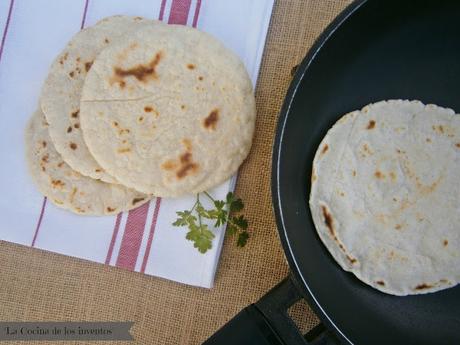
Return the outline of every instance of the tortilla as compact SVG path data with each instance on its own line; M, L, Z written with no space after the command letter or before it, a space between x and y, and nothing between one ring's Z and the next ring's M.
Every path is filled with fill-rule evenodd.
M81 123L85 141L91 153L102 167L124 185L148 193L163 197L176 197L184 194L201 192L216 186L234 174L247 155L251 146L255 120L255 102L251 82L244 66L237 56L210 35L188 27L176 25L162 26L145 26L127 38L111 45L98 56L85 80L80 107Z
M60 154L56 151L49 135L47 122L42 112L38 109L29 121L26 131L26 157L31 175L39 191L57 206L83 215L103 215L114 214L132 209L141 205L149 200L149 196L117 184L110 184L84 176L74 170L62 160Z
M415 101L392 100L372 104L342 117L328 132L322 141L316 153L313 164L310 207L314 223L321 239L331 254L343 269L352 272L362 281L383 292L395 295L419 294L437 291L456 285L460 280L460 173L460 116L448 109Z
M51 66L49 74L44 84L41 95L41 107L50 125L49 129L51 137L57 150L68 164L75 170L85 175L108 182L116 182L114 178L105 172L91 155L84 142L80 127L79 104L84 80L96 56L105 48L128 32L145 24L154 22L139 17L121 16L112 16L102 20L95 25L79 32L72 38L63 51L55 60Z

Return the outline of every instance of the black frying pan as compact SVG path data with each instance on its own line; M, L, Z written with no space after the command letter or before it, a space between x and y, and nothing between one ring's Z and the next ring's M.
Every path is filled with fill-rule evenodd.
M350 111L362 108L366 104L385 99L418 99L425 103L433 103L460 111L460 0L434 0L358 0L339 15L319 38L300 65L288 91L280 116L273 153L272 190L274 207L281 240L293 274L256 303L246 308L209 340L206 344L279 344L332 343L337 342L361 344L460 344L460 286L425 295L398 297L381 293L358 280L353 274L343 271L326 250L316 233L308 206L308 197L310 190L310 175L314 154L323 136L339 117ZM286 309L301 297L305 297L326 326L317 327L304 338L300 335L287 315Z

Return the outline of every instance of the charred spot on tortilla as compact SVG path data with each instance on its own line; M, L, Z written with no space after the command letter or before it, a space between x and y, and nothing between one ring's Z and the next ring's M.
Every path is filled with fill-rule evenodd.
M381 286L385 286L385 282L381 280L375 282L377 283L377 284Z
M415 287L415 290L422 290L432 288L433 286L429 284L423 283L424 284L420 284Z
M187 68L190 70L194 70L195 69L195 65L190 63L188 65L187 63Z
M215 109L210 112L210 113L204 120L203 124L205 128L215 130L216 128L217 123L219 119L219 110L217 109Z
M375 120L370 120L366 128L369 130L375 128L376 123Z
M79 114L79 109L71 113L71 117L73 118L77 118Z
M87 73L90 69L94 61L87 61L89 62L85 62L85 70Z
M324 219L324 223L329 230L332 236L335 236L335 232L333 223L333 219L326 206L325 205L321 205L322 212Z
M381 172L378 170L376 172L375 170L374 176L378 179L384 179L385 177L385 175Z
M113 208L108 206L107 209L106 207L107 212L113 212L117 209L115 208Z
M72 128L70 125L67 129L67 133L68 133L72 132Z
M52 186L55 188L61 188L66 185L65 184L65 183L58 179L53 179L51 182Z
M79 123L75 123L74 126L75 129L79 129L80 128L80 124Z
M77 144L76 144L72 142L70 143L69 144L69 145L72 150L76 150L77 148Z
M328 150L329 148L328 144L325 144L322 149L321 152L321 154L325 154Z
M144 198L134 198L132 201L132 205L134 205L146 199Z
M158 77L156 73L156 68L162 58L163 54L161 51L156 53L153 59L146 65L140 64L134 67L126 69L119 67L114 67L114 73L115 77L119 79L131 76L135 77L139 81L143 82L150 78L151 79L157 79Z

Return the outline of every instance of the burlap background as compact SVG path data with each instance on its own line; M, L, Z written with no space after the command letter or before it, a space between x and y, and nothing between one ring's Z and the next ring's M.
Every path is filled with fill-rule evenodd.
M102 321L130 320L135 322L132 332L138 344L199 344L245 306L255 301L286 275L288 270L278 236L272 211L270 188L271 158L272 143L279 110L291 78L290 73L293 66L299 63L315 39L328 24L352 0L279 0L275 4L256 94L258 109L257 129L254 144L249 158L240 170L237 193L245 201L246 207L245 213L251 223L252 236L244 249L236 248L233 242L227 240L224 246L215 286L212 290L193 288L157 278L7 243L0 241L0 321ZM292 314L302 328L309 329L319 321L306 304L299 304L293 308Z

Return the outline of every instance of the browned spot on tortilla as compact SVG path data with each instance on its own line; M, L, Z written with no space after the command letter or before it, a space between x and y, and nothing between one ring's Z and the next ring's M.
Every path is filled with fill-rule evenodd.
M458 148L460 148L460 143L456 143L455 147L456 146Z
M144 118L143 116L139 116L138 118L138 122L143 122Z
M443 245L446 246L448 245L448 240L443 240Z
M201 81L204 79L202 78L204 77L200 76L197 78Z
M97 169L96 167L95 172L98 172L96 173L102 172L102 169L98 168Z
M420 290L432 288L434 286L424 283L422 284L420 284L415 287L415 290Z
M356 263L358 261L354 258L353 258L347 254L346 256L347 258L350 262L352 264Z
M381 172L377 170L374 174L375 177L379 179L384 179L385 177L385 175Z
M74 126L75 129L79 129L80 128L80 124L79 123L75 123Z
M90 69L94 61L87 61L89 62L85 62L85 70L87 73Z
M70 71L72 72L69 72L69 75L72 79L74 76L74 71Z
M397 202L397 200L394 196L393 198L393 201L396 202Z
M43 155L41 159L43 163L48 163L49 154L44 154L46 155Z
M55 188L62 187L66 184L60 180L52 180L51 183L54 189Z
M131 76L135 77L138 80L143 82L148 79L157 79L157 75L155 70L160 61L162 57L162 52L158 52L150 62L146 65L140 64L134 67L128 69L124 69L120 67L114 67L114 72L116 80L117 79L123 78Z
M131 149L129 148L120 148L116 151L119 153L127 153L131 151Z
M438 128L441 133L444 133L444 127L441 125L439 125Z
M46 141L42 141L42 146L45 148L47 145Z
M76 150L77 149L77 145L75 143L71 142L69 145L72 150Z
M141 20L144 18L137 16L133 19L135 20L139 21L137 20Z
M76 60L78 62L80 62L81 58L79 57L77 57Z
M191 139L185 138L181 140L183 141L182 142L185 147L187 151L191 151L192 149L192 144L190 140Z
M375 126L376 122L374 120L370 120L366 128L369 130L375 128Z
M432 141L430 138L426 138L426 142L431 143Z
M357 174L355 170L353 170L352 173L353 176L357 176L355 175Z
M203 122L204 127L210 129L215 130L219 117L219 113L218 109L215 109L210 112L210 113L204 120L204 124Z
M79 109L71 113L71 117L73 118L77 118L79 114Z
M329 147L328 144L325 144L322 149L321 152L321 154L325 154L327 151Z
M130 133L130 130L128 129L124 129L122 128L118 130L119 135L122 135L126 133L126 134Z
M67 130L67 134L68 133L72 132L72 128L70 125Z
M119 84L120 88L124 88L126 86L126 82L124 81L119 81Z
M377 284L382 286L386 286L385 285L384 281L378 280L380 281L376 281Z
M145 106L144 109L145 112L152 112L153 110L153 108L149 106Z
M116 208L112 208L108 206L107 209L106 207L107 212L113 212L117 209Z
M185 109L185 105L181 105L181 109L184 110Z
M58 163L57 167L60 168L63 166L64 162L59 162L61 163Z
M85 210L81 209L83 208L77 207L75 208L77 212L81 213L85 213Z
M445 279L441 279L440 282L443 283L449 283L449 281Z
M144 200L145 200L144 196L143 198L134 198L132 201L132 205L136 205L135 204L140 202Z
M333 219L331 215L328 211L326 206L324 205L321 206L321 207L324 219L324 222L326 226L329 230L332 236L335 236L335 232L334 228Z
M187 68L191 70L195 69L195 65L190 63L188 65L187 63Z
M113 121L113 123L112 123L114 127L118 127L119 125L117 121Z
M110 39L105 38L104 41L107 45L110 41L108 40Z
M44 173L46 170L47 169L43 166L41 166L41 169Z
M396 224L395 229L398 230L402 228L401 224Z
M66 62L68 55L67 51L60 59L59 62L62 66L65 60Z
M62 201L57 199L53 199L54 202L59 205L62 205L64 203Z
M193 171L197 169L198 165L194 163L188 163L184 165L183 165L181 169L177 171L176 175L179 179L183 178L188 175L189 171L191 170Z
M311 181L312 183L317 180L317 177L315 173L313 172L311 177Z
M340 192L340 194L342 197L345 196L344 192Z
M178 166L177 165L173 160L169 160L167 161L162 164L162 168L166 170L176 170L174 169Z

